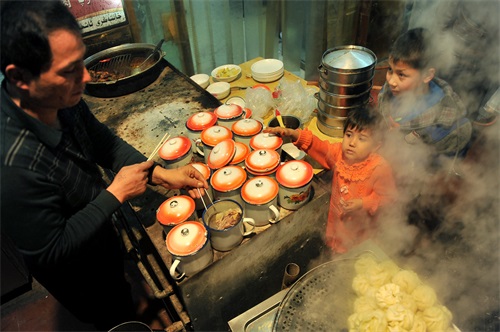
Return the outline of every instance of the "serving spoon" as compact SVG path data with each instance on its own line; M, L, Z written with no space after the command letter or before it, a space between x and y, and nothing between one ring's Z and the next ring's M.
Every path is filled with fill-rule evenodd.
M153 55L159 51L164 41L164 39L161 39L157 44L156 46L150 53L143 62L139 64L139 65L132 68L131 74L134 75L141 73L144 69L142 68Z

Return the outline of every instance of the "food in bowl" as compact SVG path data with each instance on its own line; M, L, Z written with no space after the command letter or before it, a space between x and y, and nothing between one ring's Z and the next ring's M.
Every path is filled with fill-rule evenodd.
M232 227L238 223L242 216L241 210L237 209L231 209L223 212L219 212L212 216L209 222L209 226L213 229L219 230L223 230Z
M213 70L211 74L214 79L221 82L231 82L235 80L239 75L241 73L241 69L239 66L230 64L231 65L225 65L218 67Z

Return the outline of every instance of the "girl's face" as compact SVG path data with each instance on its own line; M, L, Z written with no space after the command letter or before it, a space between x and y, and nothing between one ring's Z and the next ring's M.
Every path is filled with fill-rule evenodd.
M369 129L360 130L356 129L348 128L344 134L342 144L342 149L344 160L350 165L364 161L371 153L377 151L381 144L381 142L374 137L371 130Z
M417 94L426 93L428 86L428 84L434 76L434 69L423 71L418 70L403 62L399 61L395 63L390 57L389 62L389 68L386 74L386 80L394 97L400 95L410 92Z

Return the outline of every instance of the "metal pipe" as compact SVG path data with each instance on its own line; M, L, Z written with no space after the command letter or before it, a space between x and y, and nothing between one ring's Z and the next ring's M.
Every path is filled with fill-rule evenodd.
M282 282L282 286L281 288L282 290L291 286L298 278L300 271L300 266L294 263L290 263L286 265L284 274Z

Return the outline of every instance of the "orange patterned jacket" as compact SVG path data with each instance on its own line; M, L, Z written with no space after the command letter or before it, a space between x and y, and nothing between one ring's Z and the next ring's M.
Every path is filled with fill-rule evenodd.
M323 166L326 170L333 170L332 191L329 206L328 220L326 230L326 242L335 251L340 253L346 251L353 246L375 235L377 228L377 217L380 208L394 201L396 196L396 187L391 167L383 157L375 153L370 154L368 158L362 162L351 165L346 164L343 158L341 143L333 143L319 139L309 129L301 130L299 138L294 144ZM356 198L362 198L363 209L346 214L342 211L341 200L347 201Z

